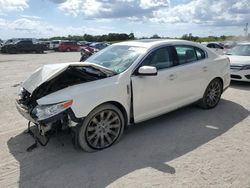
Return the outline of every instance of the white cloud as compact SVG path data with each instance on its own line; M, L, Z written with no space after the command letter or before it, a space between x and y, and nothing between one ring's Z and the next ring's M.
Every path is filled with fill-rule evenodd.
M169 1L163 0L140 0L140 7L144 9L147 9L155 7L167 7L169 5Z
M163 9L154 11L151 21L155 22L168 23L193 23L198 24L219 25L236 25L241 24L245 22L249 19L250 15L250 0L240 0L242 1L234 0L194 0L186 4L181 4L169 9Z
M100 27L96 28L88 27L83 27L61 26L55 26L36 18L32 18L32 16L29 16L29 18L22 18L12 21L0 18L0 31L7 31L6 36L8 36L8 32L14 35L11 37L21 37L23 36L31 38L33 37L36 38L48 37L57 36L78 35L82 35L86 33L97 34L102 34L111 32L114 28L108 27ZM3 36L1 37L8 38Z
M91 17L98 14L101 11L108 11L110 10L102 6L103 4L97 0L82 0L84 1L78 0L69 0L60 5L60 9L65 11L75 16L80 15L78 14L83 14L84 16Z
M66 13L76 16L82 16L86 19L118 19L125 18L129 21L136 22L147 22L149 21L157 23L169 23L173 24L178 23L189 23L211 25L239 25L249 21L250 13L250 0L193 0L187 3L181 3L173 7L169 6L171 2L167 0L101 0L50 0L59 3L59 8Z
M112 19L137 16L135 17L141 17L143 16L148 17L152 14L154 10L158 10L161 8L168 7L169 3L169 0L66 0L65 2L61 3L58 5L61 10L72 15L77 16L83 16L86 18L101 18ZM53 1L55 0L50 0Z
M30 7L29 6L27 2L29 0L0 0L0 13L6 11L16 11L14 10L22 11L26 8Z
M33 16L29 15L21 15L22 18L35 19L42 19L42 18L38 16L35 16L31 15Z

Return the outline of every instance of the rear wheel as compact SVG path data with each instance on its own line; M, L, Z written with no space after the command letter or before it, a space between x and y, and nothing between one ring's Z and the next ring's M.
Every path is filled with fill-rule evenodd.
M84 122L79 128L77 133L78 141L79 146L84 150L89 152L94 151L101 150L111 146L112 145L120 140L124 130L125 122L124 117L121 111L115 106L111 104L105 104L100 106L95 109L85 118Z
M207 109L214 108L219 103L221 96L221 95L223 91L223 87L222 83L220 79L216 78L217 79L212 80L209 84L204 94L202 99L200 100L199 104L202 108Z

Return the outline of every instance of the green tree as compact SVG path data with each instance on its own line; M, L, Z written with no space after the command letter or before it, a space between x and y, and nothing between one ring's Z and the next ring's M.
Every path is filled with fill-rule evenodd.
M161 37L156 34L155 34L149 38L153 39L160 39Z
M134 33L130 33L129 35L129 39L132 40L136 39L135 38Z

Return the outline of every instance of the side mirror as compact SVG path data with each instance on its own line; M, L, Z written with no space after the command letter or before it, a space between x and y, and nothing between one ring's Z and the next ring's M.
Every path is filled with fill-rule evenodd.
M140 67L138 71L138 75L145 76L156 76L157 75L157 71L156 67L150 66L144 66Z

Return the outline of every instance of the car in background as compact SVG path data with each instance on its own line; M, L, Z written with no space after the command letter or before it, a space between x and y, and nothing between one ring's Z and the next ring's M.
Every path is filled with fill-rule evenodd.
M101 50L107 47L108 46L110 45L106 43L101 43L97 42L95 43L91 43L89 46L96 49Z
M20 40L16 40L8 41L2 46L1 51L3 53L9 53L13 54L23 52L30 52L43 53L46 49L46 45L39 43L39 41L38 40L30 39L22 39Z
M9 39L5 41L2 42L2 46L3 46L14 43L14 42L22 40L32 40L30 41L35 40L37 39L29 38L12 38L10 39ZM3 47L3 51L1 50L4 54L5 53L5 49Z
M34 72L26 81L22 82L21 87L16 104L18 111L28 120L32 122L36 125L37 132L44 136L49 135L52 130L69 129L72 131L73 140L85 151L98 151L109 147L118 142L123 134L125 127L130 124L132 125L169 112L198 101L202 108L209 109L216 107L220 100L222 92L230 85L230 66L229 59L224 56L220 56L209 49L199 44L193 42L180 40L140 40L138 41L130 41L114 44L102 50L88 58L85 62L80 62L53 64L45 65Z
M225 49L229 49L232 48L237 45L237 42L233 41L223 41L223 46Z
M204 45L209 48L210 48L214 51L220 55L223 55L225 51L225 50L222 43L214 42L210 42L206 43L201 43Z
M86 46L81 46L80 51L81 56L80 61L80 62L84 62L84 61L95 53L98 53L96 52L101 51L95 48L91 48L90 46L84 45Z
M59 44L58 49L58 51L64 52L68 51L66 52L75 51L80 51L80 47L82 47L76 43L78 42L72 41L63 41Z
M52 50L58 51L59 46L62 41L63 40L52 40L49 45L49 49Z
M78 41L78 45L83 46L88 46L93 42L83 41Z
M231 49L228 50L226 54L229 57L231 65L230 67L231 71L231 80L241 81L250 82L250 42L246 42L244 43L240 43Z
M39 41L40 43L45 45L46 49L44 50L49 50L50 46L50 41Z

